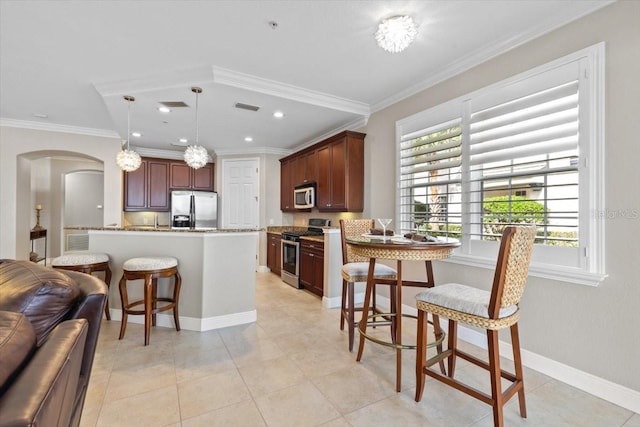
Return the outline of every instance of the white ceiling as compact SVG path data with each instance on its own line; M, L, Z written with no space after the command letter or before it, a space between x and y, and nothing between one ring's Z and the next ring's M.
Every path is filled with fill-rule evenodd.
M136 99L131 108L131 130L143 132L142 138L131 138L131 145L144 149L184 150L171 145L181 137L195 139L195 96L190 89L193 85L204 88L199 100L199 142L212 152L225 153L268 151L283 152L306 145L341 129L362 127L370 114L402 98L601 7L611 1L554 0L384 1L26 1L0 0L0 117L2 124L127 138L127 106L122 95L133 95ZM373 35L381 18L408 13L420 27L417 40L406 51L393 55L376 46ZM156 108L162 101L182 101L192 108L175 109L169 114L159 113ZM257 113L233 108L236 101L261 107ZM286 117L276 120L271 114L280 109ZM278 22L277 29L270 28L269 21ZM245 135L253 137L251 144L244 141Z

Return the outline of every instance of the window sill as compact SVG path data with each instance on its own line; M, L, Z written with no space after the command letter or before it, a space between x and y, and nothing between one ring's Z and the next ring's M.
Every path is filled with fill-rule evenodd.
M607 276L606 274L594 273L584 271L577 268L558 266L548 264L536 263L531 263L529 270L529 276L595 287L599 285ZM494 270L495 266L496 260L487 258L461 254L455 254L443 261L452 263Z

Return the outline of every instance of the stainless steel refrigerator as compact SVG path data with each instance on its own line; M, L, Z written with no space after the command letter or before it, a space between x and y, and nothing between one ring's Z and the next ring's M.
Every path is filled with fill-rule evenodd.
M172 228L212 229L218 227L217 216L217 206L218 198L216 192L194 191L171 191L171 218Z

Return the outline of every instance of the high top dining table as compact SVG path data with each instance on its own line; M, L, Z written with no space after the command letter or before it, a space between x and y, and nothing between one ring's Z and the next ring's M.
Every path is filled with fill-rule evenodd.
M356 361L360 361L363 353L365 340L367 339L396 349L396 391L399 392L401 388L401 355L403 349L415 349L416 345L402 344L402 317L416 317L402 313L402 286L423 287L431 287L435 285L431 261L445 259L451 255L454 249L460 246L459 240L450 238L438 238L438 242L419 242L399 237L388 237L369 235L362 236L347 238L346 242L351 248L353 253L370 259L362 316L359 326L360 336L359 348ZM375 264L377 259L395 260L397 264L396 295L390 300L395 302L396 307L391 307L390 313L376 313L369 315L372 291L375 289L373 275ZM393 338L391 342L385 342L367 335L367 326L371 318L378 317L391 318ZM402 261L425 261L427 281L410 281L402 279ZM439 337L435 344L440 345L444 336L438 326L438 322L434 323L435 332Z

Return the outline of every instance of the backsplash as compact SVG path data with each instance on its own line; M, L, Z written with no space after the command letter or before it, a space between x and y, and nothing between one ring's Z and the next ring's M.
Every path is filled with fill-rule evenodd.
M158 222L158 226L170 226L170 212L124 212L123 217L123 226L131 226L135 225L142 226L154 226L155 217L157 214Z

